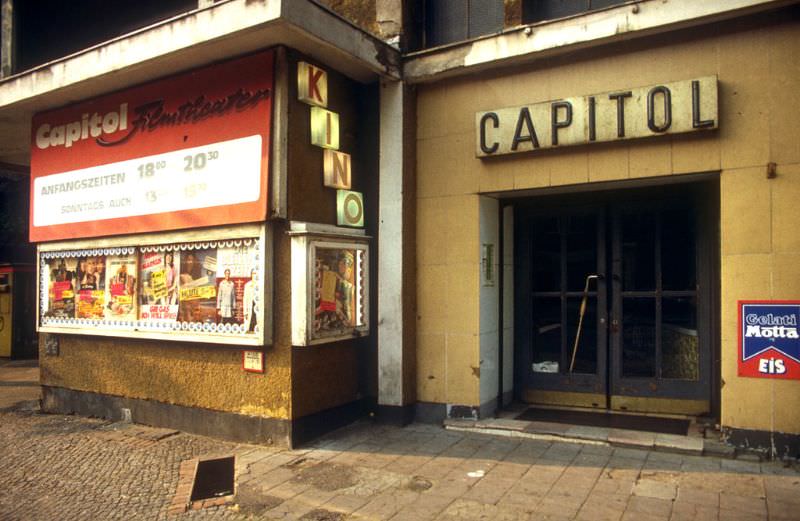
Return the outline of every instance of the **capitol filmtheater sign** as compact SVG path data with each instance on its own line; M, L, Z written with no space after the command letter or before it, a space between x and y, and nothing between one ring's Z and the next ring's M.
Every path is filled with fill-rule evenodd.
M708 77L556 100L476 113L476 156L482 158L557 147L623 140L668 134L674 134L718 129L717 77Z

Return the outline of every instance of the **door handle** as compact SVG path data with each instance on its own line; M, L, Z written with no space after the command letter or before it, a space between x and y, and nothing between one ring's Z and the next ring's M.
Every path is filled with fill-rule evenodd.
M616 318L611 320L610 326L609 328L611 333L618 333L619 331L619 322Z

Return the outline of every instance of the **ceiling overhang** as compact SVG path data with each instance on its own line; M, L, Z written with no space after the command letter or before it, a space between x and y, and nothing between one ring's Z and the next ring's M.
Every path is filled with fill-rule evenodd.
M0 82L0 163L29 164L30 122L34 113L66 105L236 56L277 45L284 45L295 49L360 82L368 83L380 78L400 79L400 55L398 50L313 2L306 0L228 0L175 17L74 54L7 78Z

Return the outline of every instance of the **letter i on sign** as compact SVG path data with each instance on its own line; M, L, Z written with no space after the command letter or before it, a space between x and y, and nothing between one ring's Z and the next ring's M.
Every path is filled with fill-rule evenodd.
M329 149L339 150L339 114L314 106L311 109L311 144Z

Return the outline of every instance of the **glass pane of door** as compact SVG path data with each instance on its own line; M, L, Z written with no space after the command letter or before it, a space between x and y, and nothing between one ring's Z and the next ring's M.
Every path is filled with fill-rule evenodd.
M587 214L585 215L576 215L565 218L564 226L566 234L566 265L567 291L583 291L587 276L598 273L598 232L597 228L598 220L596 214Z
M681 208L666 209L662 214L661 237L662 272L661 277L663 290L667 291L696 290L696 247L694 213L691 209Z
M695 297L663 298L662 312L661 344L662 348L661 377L667 379L676 379L697 381L699 377L699 339L697 325L697 306Z
M560 291L561 287L562 234L560 219L556 217L535 219L532 223L533 227L531 241L532 252L531 273L531 289L536 292Z
M561 370L563 340L561 297L541 297L533 299L532 350L532 372L537 373L557 373Z
M656 377L656 307L654 298L624 298L622 306L622 377Z
M621 263L622 291L652 291L656 289L656 258L655 215L649 211L639 211L622 214Z

